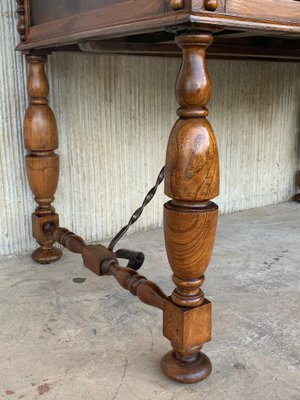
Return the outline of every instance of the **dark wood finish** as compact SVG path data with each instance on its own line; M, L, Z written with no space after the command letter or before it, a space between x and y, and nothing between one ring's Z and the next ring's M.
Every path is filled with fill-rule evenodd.
M178 353L184 353L189 352L189 350L199 346L199 341L205 343L211 340L211 309L212 307L210 301L204 300L202 307L188 308L183 308L178 306L173 303L172 299L169 298L165 303L164 312L164 334L168 339L172 341L172 345Z
M24 0L16 0L18 5L17 7L17 11L16 12L18 16L18 19L17 30L20 36L20 40L21 42L25 42L26 38L26 28L25 13Z
M54 240L66 248L70 251L74 253L82 254L84 248L88 246L87 245L83 239L72 232L65 228L60 227L56 227L51 224L45 227L45 229L50 233L52 233Z
M202 347L201 343L209 342L211 338L211 303L205 300L201 307L191 308L188 309L176 306L170 299L165 302L164 315L164 334L171 342L174 350L167 353L161 360L161 368L167 376L181 383L193 383L201 381L209 376L212 370L212 366L208 357L200 351Z
M75 0L69 1L55 0L51 0L51 2L43 0L31 0L31 25L33 26L60 19L69 18L82 14L89 13L85 15L90 19L94 10L104 9L107 14L113 16L114 12L125 12L124 18L128 18L134 12L137 17L153 15L164 12L164 2L160 0L139 0L138 7L136 1L137 0ZM116 18L120 19L120 15L115 15L114 19ZM111 23L110 19L107 23Z
M94 10L100 7L104 7L110 4L120 3L123 0L75 0L69 1L55 0L51 0L51 3L46 4L45 0L30 0L31 16L31 24L32 26L55 20L76 15L85 12Z
M279 39L275 39L259 38L260 44L258 47L254 42L258 43L257 38L240 42L230 43L230 40L220 40L216 37L217 42L208 49L207 58L213 58L248 59L292 61L296 61L300 60L300 44L298 40L290 41L286 41ZM75 47L69 49L74 52L79 52L81 51L89 53L100 54L138 55L145 56L158 56L181 57L180 49L174 43L147 43L131 41L115 40L106 41L84 41L79 44L79 48ZM62 48L62 52L68 50L68 48Z
M29 10L29 0L19 0L20 25L21 29L22 43L18 48L22 50L41 48L47 48L59 45L65 46L75 44L84 39L108 39L146 33L167 32L174 32L187 29L204 29L216 32L224 30L224 29L245 32L253 35L253 30L264 34L284 33L287 37L300 36L300 2L293 0L257 0L253 2L234 0L193 0L186 1L174 0L140 0L137 8L135 0L116 0L112 1L104 0L75 0L71 2L67 0L55 0L51 1L43 0L32 1ZM24 20L25 24L26 35L24 37ZM30 14L30 18L26 18L26 14ZM21 16L25 14L25 19Z
M94 273L99 276L105 275L104 274L101 269L101 267L102 263L106 260L117 262L117 258L116 254L109 250L105 247L101 245L92 245L85 247L82 252L83 262L84 266L88 268Z
M28 152L26 159L26 167L28 180L36 201L38 205L33 216L33 235L41 246L33 252L32 256L34 260L40 263L47 263L58 260L62 255L61 251L53 246L54 240L51 236L44 235L43 227L46 223L51 222L58 225L58 217L52 205L59 178L59 160L58 155L54 152L58 147L58 139L56 121L47 99L49 92L49 88L47 79L44 68L47 59L47 55L28 55L26 58L29 68L27 88L30 104L26 112L24 122L24 138L25 148Z
M92 2L90 7L85 5L85 1L79 0L75 2L60 2L60 6L57 9L53 8L52 2L46 2L39 10L43 12L38 13L39 9L33 12L34 18L34 25L31 25L29 31L29 41L35 42L52 37L55 30L56 42L60 33L66 38L71 38L79 32L82 32L81 37L85 36L84 32L93 31L96 35L96 31L100 27L110 27L120 23L120 17L126 24L135 23L142 20L144 25L147 19L150 27L154 21L154 25L163 26L167 24L164 20L160 21L159 17L164 16L164 1L160 0L139 0L139 6L137 7L136 0L110 1L102 1ZM169 21L176 21L175 14ZM63 10L61 14L59 10ZM158 19L155 23L156 17ZM91 6L92 9L88 10Z
M217 13L222 15L261 19L264 21L299 22L299 2L296 0L252 0L251 2L247 0L191 0L187 1L179 0L139 0L139 5L137 8L135 0L53 0L49 1L43 0L30 0L31 20L31 26L41 25L48 22L75 17L79 15L83 18L88 19L92 18L91 12L97 11L101 9L105 15L99 20L98 25L102 25L102 19L106 18L114 13L124 12L124 15L117 15L118 21L130 19L134 13L137 19L173 11L185 11L191 14L199 12ZM113 21L108 20L108 25Z
M137 297L144 303L163 310L166 296L162 291L155 283L148 280L143 276L140 275L135 271L129 268L120 267L116 262L104 261L101 267L102 274L107 275L113 275L120 285L125 289L130 291L130 293Z
M72 252L82 254L84 266L85 266L99 276L108 275L112 275L122 287L138 298L144 303L163 310L166 296L159 287L154 282L147 280L147 278L139 274L131 268L125 268L118 265L116 254L111 251L104 246L100 245L87 245L83 239L72 232L65 228L58 227L51 223L47 223L44 228L44 233L52 236L56 242L62 245Z
M91 270L94 273L99 276L104 275L101 271L101 264L106 260L117 262L117 255L105 247L101 245L87 245L83 239L66 228L59 227L55 224L50 221L44 227L44 234L48 235L55 241L66 248L70 251L74 253L82 254L84 266Z
M202 304L204 297L201 287L204 281L204 273L209 263L212 253L214 243L218 212L217 206L213 203L201 206L196 203L175 202L170 202L165 205L164 214L164 221L166 245L168 257L171 266L174 273L173 280L177 287L173 293L172 298L175 303L184 307L194 307Z
M226 12L230 14L245 17L250 17L261 18L264 20L271 20L293 22L299 22L300 14L300 2L296 0L250 0L226 0Z
M179 382L192 383L205 379L210 373L212 368L208 357L201 352L202 345L211 339L211 304L205 297L201 287L212 254L217 226L218 208L211 200L219 194L219 167L217 146L213 130L206 118L208 114L207 105L210 98L211 86L206 64L206 51L210 57L227 58L247 58L291 60L299 60L300 16L300 2L295 0L138 0L17 0L19 43L18 47L26 56L29 67L28 90L30 104L25 116L24 135L25 146L27 150L26 165L29 183L38 205L33 216L33 234L40 246L33 254L34 261L47 263L57 260L63 254L53 246L56 241L73 252L82 254L84 265L98 275L113 275L120 285L145 303L163 310L163 333L171 342L173 349L162 358L161 367L166 376ZM65 228L60 228L58 217L52 205L59 177L59 159L55 151L58 146L56 121L47 99L49 90L44 67L48 56L53 51L84 51L105 54L123 54L184 56L176 86L179 119L172 130L168 143L165 171L165 193L172 199L164 206L164 226L167 254L173 273L173 280L176 287L168 299L158 286L132 269L118 266L117 254L101 245L88 245L79 237ZM142 207L151 199L148 193ZM132 216L134 221L141 208ZM299 201L299 194L294 198Z
M219 167L217 146L213 131L206 118L208 114L207 105L210 99L211 85L205 62L206 51L214 39L210 34L192 33L178 36L176 41L183 53L183 60L176 85L176 97L180 107L177 112L180 117L172 131L168 143L165 170L165 194L173 199L164 206L164 226L167 255L174 274L173 279L176 287L165 308L164 317L164 333L171 341L174 351L163 358L161 365L163 371L167 376L180 382L191 383L207 378L211 370L210 362L200 351L202 344L210 340L211 320L211 309L200 288L204 281L204 274L211 257L215 238L218 212L218 207L209 200L219 195Z

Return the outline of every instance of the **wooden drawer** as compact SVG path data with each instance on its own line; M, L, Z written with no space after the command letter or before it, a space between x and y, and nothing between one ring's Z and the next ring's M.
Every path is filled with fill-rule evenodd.
M57 19L73 16L77 14L89 11L95 10L101 6L106 6L108 2L114 4L121 1L115 0L108 1L94 0L84 0L86 1L78 0L67 1L61 0L53 0L49 1L45 0L30 0L31 21L31 25L35 25L51 21Z
M251 17L266 20L280 21L293 22L300 22L300 0L226 0L226 13L233 15Z
M160 0L28 0L30 5L30 25L34 26L59 20L69 19L69 25L75 25L76 19L81 17L86 20L86 25L90 24L92 28L105 24L107 25L126 20L137 19L154 16L164 12L164 1ZM103 19L105 13L105 22Z

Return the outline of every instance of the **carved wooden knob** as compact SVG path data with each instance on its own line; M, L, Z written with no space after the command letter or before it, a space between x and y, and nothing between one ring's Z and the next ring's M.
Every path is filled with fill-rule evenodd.
M184 1L182 0L171 0L171 6L174 10L178 10L182 9L184 5Z
M211 11L215 11L217 9L218 5L218 1L216 0L205 0L204 6L205 4L205 9Z

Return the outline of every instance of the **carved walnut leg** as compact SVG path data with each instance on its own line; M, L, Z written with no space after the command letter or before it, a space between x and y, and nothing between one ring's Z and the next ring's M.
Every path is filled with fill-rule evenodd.
M58 146L58 139L56 123L54 115L48 104L47 98L49 93L48 83L44 68L47 59L47 55L35 55L32 54L25 56L29 67L29 74L27 87L30 103L25 115L24 126L24 137L25 147L28 152L26 159L26 168L29 183L38 205L32 217L33 227L33 235L41 246L33 252L32 258L39 263L49 263L57 260L61 257L62 253L59 249L53 247L54 240L51 234L44 233L44 226L48 223L58 226L58 216L51 204L54 199L54 194L57 187L59 175L59 157L54 151Z
M213 41L212 35L207 33L186 33L177 37L177 43L183 52L183 61L176 85L176 98L181 107L178 111L179 119L176 123L170 136L167 150L165 176L165 194L172 199L164 206L164 219L165 239L168 258L173 272L173 280L176 286L172 296L165 301L164 314L164 335L170 340L174 350L166 354L161 361L161 368L168 377L183 383L193 383L204 379L211 373L211 363L207 356L200 352L202 345L211 339L211 303L205 299L201 287L204 281L204 273L209 263L212 253L215 237L218 214L218 206L209 200L219 195L219 167L217 145L213 131L206 117L208 113L206 106L209 101L211 89L210 80L205 63L206 50Z

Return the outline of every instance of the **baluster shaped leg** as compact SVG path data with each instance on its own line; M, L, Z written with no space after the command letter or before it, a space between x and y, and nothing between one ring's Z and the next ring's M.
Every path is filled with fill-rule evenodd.
M173 272L173 280L176 286L172 296L165 301L164 314L164 334L171 342L173 350L165 355L161 362L161 368L168 377L183 383L193 383L204 379L211 373L211 364L207 356L200 352L203 344L211 339L211 303L206 300L200 287L204 281L204 273L209 263L212 253L215 237L218 214L218 206L209 200L219 195L219 166L217 145L213 131L206 118L208 111L206 107L209 101L211 89L210 81L205 62L206 50L214 39L210 33L186 33L176 37L176 41L183 53L183 60L176 85L176 96L180 107L178 111L179 118L170 135L167 151L165 173L165 194L172 199L164 206L164 222L165 240L168 258Z
M47 55L35 55L32 54L25 56L29 67L29 73L27 87L30 103L25 115L24 126L24 139L25 147L28 152L26 159L26 167L28 180L36 201L38 205L32 217L33 227L33 235L41 246L33 252L32 258L39 263L49 263L57 260L61 257L62 253L59 249L53 247L54 241L51 233L44 233L44 226L48 223L58 226L58 216L51 204L54 199L54 194L57 187L59 175L59 159L54 150L58 148L58 141L57 128L54 114L48 104L49 87L44 68L47 59Z

